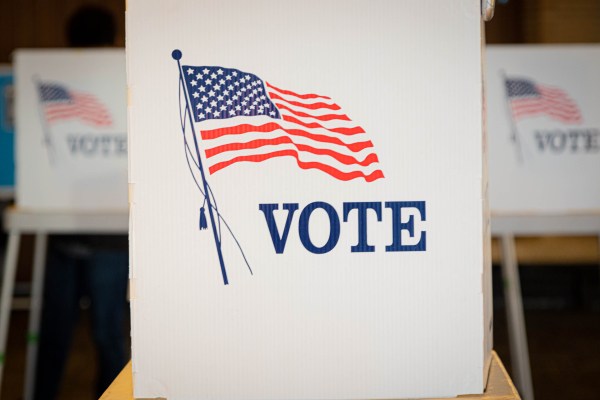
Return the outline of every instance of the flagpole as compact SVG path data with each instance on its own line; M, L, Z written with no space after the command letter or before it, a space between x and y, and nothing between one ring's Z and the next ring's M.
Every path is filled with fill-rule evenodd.
M507 83L508 79L503 69L500 72L504 83L505 91L505 96L507 111L509 118L511 126L511 140L515 145L517 149L517 158L520 163L524 162L523 161L523 156L521 143L520 141L516 124L512 110L511 101L509 96Z
M42 108L42 101L41 84L37 76L38 75L33 75L33 80L37 90L39 99L38 104L38 111L40 115L40 119L44 136L44 143L48 153L50 164L54 164L55 158L55 151L54 146L52 142L49 129L44 111Z
M178 66L180 83L183 87L186 104L186 108L188 111L191 129L197 157L199 169L201 174L202 182L204 189L204 195L207 202L209 215L212 227L216 247L223 279L225 285L228 285L228 279L221 249L221 242L217 234L215 221L213 213L213 208L209 193L208 184L205 175L202 163L202 159L200 154L198 142L196 136L194 125L189 105L187 89L185 85L183 71L180 62L182 55L181 51L176 49L172 53L172 58L177 61Z

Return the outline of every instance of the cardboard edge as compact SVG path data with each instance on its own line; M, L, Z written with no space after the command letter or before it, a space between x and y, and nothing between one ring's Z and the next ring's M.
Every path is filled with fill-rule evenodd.
M495 355L495 351L492 350L485 356L483 376L484 376L484 393L486 392L488 388L488 384L490 380L491 372L491 368L494 358L498 358Z
M486 55L485 24L482 19L481 26L481 44L482 112L482 194L482 218L483 252L481 282L481 287L483 299L483 308L482 312L483 316L483 387L486 391L488 384L492 361L494 357L493 346L493 308L491 263L492 259L491 238L491 214L489 200L489 177L488 154L487 124L486 111L487 107L486 100Z

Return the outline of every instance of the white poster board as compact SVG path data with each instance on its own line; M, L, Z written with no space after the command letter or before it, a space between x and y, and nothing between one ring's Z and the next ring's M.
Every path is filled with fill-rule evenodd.
M482 126L482 63L480 2L398 1L325 1L315 4L293 1L267 0L244 2L129 0L127 14L127 41L129 106L132 327L134 396L139 398L198 399L380 399L448 396L483 392L491 346L491 313L489 269L489 221L487 217Z
M600 185L597 180L600 166L600 46L596 45L565 46L487 46L487 89L488 125L490 148L490 202L494 214L543 214L547 215L587 213L600 210Z
M17 181L16 202L21 209L85 211L102 210L127 210L127 143L125 53L123 49L81 50L16 50L15 59L16 116L17 141L16 146Z

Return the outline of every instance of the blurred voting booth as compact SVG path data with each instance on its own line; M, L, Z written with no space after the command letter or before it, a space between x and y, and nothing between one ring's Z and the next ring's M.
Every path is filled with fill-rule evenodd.
M127 132L126 108L125 60L123 51L118 49L101 50L18 50L15 55L17 116L17 178L16 201L19 208L30 210L125 210L127 206Z
M15 52L14 63L16 189L16 204L4 213L4 225L9 234L3 277L0 322L0 354L4 357L17 259L21 233L35 233L34 261L29 326L29 337L38 337L43 286L47 238L48 234L125 234L128 229L126 77L124 49L83 50L49 49L39 50L23 49ZM37 340L28 340L28 348L25 398L31 400L36 358Z
M129 0L127 14L127 59L129 98L130 228L133 382L135 398L202 399L382 399L447 397L483 393L491 361L492 316L485 135L483 131L483 32L480 0L445 2L426 0L386 1L323 1L316 7L297 1L265 0L245 2Z
M14 101L13 78L12 68L8 65L0 65L0 200L13 198L14 194L15 169L14 162Z
M492 214L492 233L500 239L507 305L512 362L515 381L525 399L533 398L515 247L514 236L573 235L600 235L600 185L597 180L600 169L600 92L600 45L565 46L529 46L487 46L487 122L489 135L490 203Z
M494 215L558 215L600 212L600 188L597 175L600 168L600 81L598 74L600 67L600 45L582 46L488 46L487 63L488 122L490 153L490 201Z

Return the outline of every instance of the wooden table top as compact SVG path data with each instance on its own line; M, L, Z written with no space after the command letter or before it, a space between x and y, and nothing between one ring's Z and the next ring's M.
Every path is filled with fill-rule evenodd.
M460 399L479 400L520 400L520 397L511 380L503 364L495 352L493 352L492 359L486 391L483 395L463 395L456 397ZM123 370L101 397L100 400L134 400L133 395L132 372L131 361ZM431 400L442 400L440 399L428 399Z

